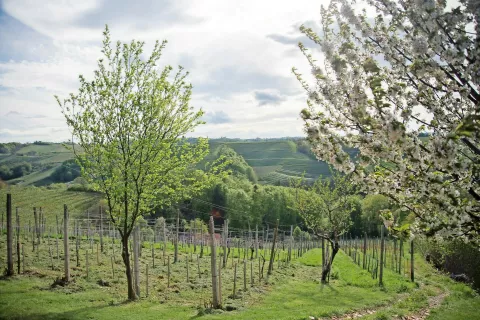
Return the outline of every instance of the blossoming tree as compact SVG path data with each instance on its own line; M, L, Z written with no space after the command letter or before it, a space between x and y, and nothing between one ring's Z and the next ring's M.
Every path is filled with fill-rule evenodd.
M318 178L312 186L305 185L303 179L293 180L291 185L295 190L295 197L294 206L304 221L305 225L315 236L324 240L331 246L331 253L327 250L322 252L322 274L321 279L322 283L327 283L334 259L340 248L340 237L347 232L351 224L351 214L355 209L354 200L354 196L357 192L355 186L351 183L349 175L344 175L337 171L331 170L331 179Z
M308 107L301 111L307 134L317 157L331 164L340 171L349 173L367 192L383 194L417 217L411 230L431 235L460 238L480 244L479 130L480 30L480 7L476 0L460 0L457 7L449 8L445 0L364 0L361 10L355 0L332 0L329 6L321 9L323 27L321 36L303 25L300 30L318 45L324 56L321 62L301 42L299 46L311 65L314 84L294 68L294 73L308 94ZM345 146L359 149L358 158L352 159L344 150Z

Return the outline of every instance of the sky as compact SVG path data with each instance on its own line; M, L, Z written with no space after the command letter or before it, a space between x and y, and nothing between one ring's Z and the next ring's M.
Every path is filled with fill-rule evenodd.
M133 39L146 42L145 52L150 53L156 40L169 40L160 62L161 66L182 66L191 73L188 79L193 85L192 107L204 109L206 124L197 128L193 136L244 138L298 136L304 136L299 111L306 106L306 94L292 73L290 68L295 67L308 74L310 70L305 58L297 47L299 40L316 51L313 43L297 30L302 23L319 31L321 5L326 0L248 0L236 1L214 0L136 0L118 0L114 1L96 0L0 0L0 142L64 141L72 137L53 95L65 97L79 88L78 75L82 75L91 80L98 61L101 56L102 32L108 23L113 41L129 42Z

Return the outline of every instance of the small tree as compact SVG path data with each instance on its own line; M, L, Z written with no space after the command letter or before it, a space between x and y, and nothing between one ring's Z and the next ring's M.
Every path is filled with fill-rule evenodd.
M158 71L157 64L166 42L156 42L151 55L145 62L142 58L144 42L133 41L129 44L118 43L112 50L108 26L104 33L103 49L104 59L100 59L92 82L80 75L80 90L62 102L57 98L73 137L71 147L82 170L82 174L95 190L103 192L107 200L109 217L120 233L123 248L122 253L128 285L128 299L133 300L137 298L133 288L128 241L138 217L154 206L167 206L196 193L209 183L214 176L194 168L208 153L208 143L206 139L199 139L192 145L183 137L201 123L202 111L194 111L189 105L191 94L191 86L185 82L186 73L181 69L171 78L171 66ZM219 168L212 165L210 173L218 173Z
M381 193L417 216L413 231L475 241L480 245L480 185L479 181L480 145L479 115L480 95L480 41L478 0L462 0L453 6L448 6L445 0L405 1L380 0L360 1L365 10L354 12L359 2L351 0L332 0L328 8L322 8L323 35L319 36L310 28L301 25L300 30L320 47L324 55L323 63L319 64L303 44L298 44L311 65L315 83L313 87L294 69L295 74L308 93L308 107L300 112L316 157L333 165L336 169L347 173L370 193ZM344 147L357 148L360 154L357 161L350 157ZM368 17L366 7L377 14L374 18Z
M378 225L382 224L382 220L380 216L382 210L386 210L391 208L390 202L388 198L379 194L373 195L368 195L362 200L361 207L361 213L364 226L364 231L369 233L371 235L378 235L377 228L378 230Z
M295 206L304 221L306 226L315 236L325 239L331 246L332 251L330 257L323 267L321 281L326 284L334 259L340 248L340 236L347 231L351 223L350 213L355 209L354 205L353 196L356 192L354 187L350 181L350 177L333 171L331 180L319 178L315 182L312 187L302 185L303 178L293 182L293 185L296 189L296 197Z

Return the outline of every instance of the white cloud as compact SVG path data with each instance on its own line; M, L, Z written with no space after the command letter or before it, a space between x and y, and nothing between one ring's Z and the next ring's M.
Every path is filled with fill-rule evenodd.
M50 136L57 141L68 139L69 134L52 95L57 94L63 97L78 88L78 74L91 77L100 53L103 24L108 23L114 40L128 41L134 39L145 41L147 54L151 49L156 39L169 41L161 61L165 64L183 64L191 74L189 80L195 85L192 105L203 108L217 122L203 126L195 133L209 136L264 137L302 135L302 126L297 114L305 104L301 87L291 73L291 67L295 66L308 73L309 68L305 58L296 47L295 41L276 41L272 35L284 35L290 39L297 39L302 35L292 28L304 22L318 21L321 1L302 0L294 1L264 1L252 0L235 2L229 1L140 1L134 4L130 1L71 1L42 1L41 5L33 0L6 0L2 2L3 11L30 30L18 34L8 58L3 60L0 52L0 117L15 109L23 114L42 115L46 118L36 118L46 126L37 130L4 127L0 121L0 140L18 140L28 141L39 140L38 136ZM37 58L31 55L25 61L20 53L23 48L27 51L33 32L39 35L36 45L42 47L42 55ZM275 105L266 103L260 108L255 92L274 94L279 99ZM13 41L0 33L0 40ZM28 121L23 117L16 120L20 123ZM55 135L51 135L52 130L57 130Z

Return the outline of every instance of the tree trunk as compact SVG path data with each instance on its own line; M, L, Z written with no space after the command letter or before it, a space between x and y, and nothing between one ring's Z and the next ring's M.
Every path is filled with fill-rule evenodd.
M273 241L271 250L271 254L269 263L267 275L271 275L273 270L273 265L275 253L275 247L277 238L279 221L277 218L276 225L274 231Z
M132 301L136 300L137 296L134 290L133 283L133 279L131 270L130 257L129 249L128 236L124 234L122 236L122 256L125 266L125 271L127 279L128 293L128 299Z
M69 259L69 246L68 225L68 220L69 218L68 213L68 209L66 204L64 204L64 240L64 266L65 278L65 282L69 282L70 280ZM38 249L37 247L37 251L38 253Z
M333 263L335 257L340 248L340 246L337 239L336 239L332 245L332 253L330 258L328 262L325 263L325 266L323 270L322 271L322 277L321 279L322 283L328 283L329 275L330 275L331 267Z

